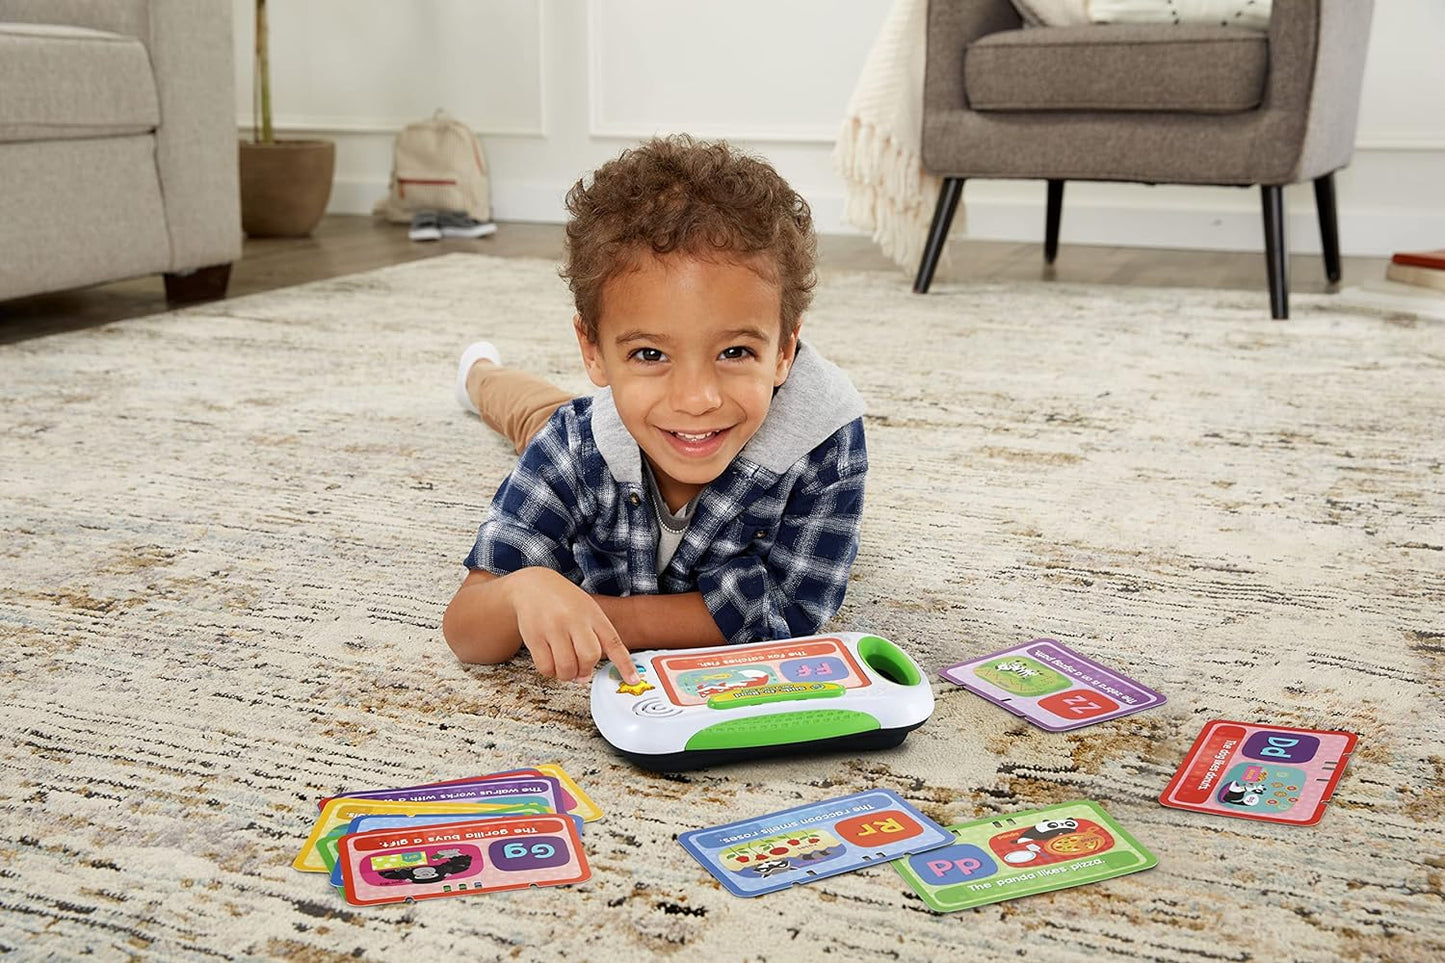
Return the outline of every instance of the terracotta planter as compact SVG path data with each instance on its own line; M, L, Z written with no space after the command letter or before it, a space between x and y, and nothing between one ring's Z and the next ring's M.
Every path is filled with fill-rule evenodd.
M323 215L330 195L335 165L335 146L333 142L293 140L266 144L241 141L239 151L242 227L248 235L260 237L302 237L310 234Z

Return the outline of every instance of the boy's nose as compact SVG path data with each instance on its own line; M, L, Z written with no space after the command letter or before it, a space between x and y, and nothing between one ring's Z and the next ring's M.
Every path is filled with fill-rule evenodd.
M680 372L672 387L673 409L689 415L702 415L721 406L721 392L716 376L710 371Z

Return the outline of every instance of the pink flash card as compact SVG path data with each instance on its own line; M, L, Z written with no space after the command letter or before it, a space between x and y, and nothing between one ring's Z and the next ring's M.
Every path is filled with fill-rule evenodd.
M1345 764L1357 740L1355 733L1301 729L1216 720L1207 723L1159 799L1166 807L1297 825L1317 824L1344 771Z
M1137 712L1164 703L1166 697L1127 676L1091 660L1054 639L1041 638L942 669L942 677L1050 732L1070 730Z
M548 814L515 816L403 829L389 829L342 836L338 849L346 900L355 905L369 905L585 882L591 876L573 816Z

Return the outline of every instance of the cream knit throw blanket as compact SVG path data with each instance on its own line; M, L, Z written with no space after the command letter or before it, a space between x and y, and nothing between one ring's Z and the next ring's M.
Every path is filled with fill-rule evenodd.
M922 169L921 137L926 37L927 0L894 0L852 95L834 153L835 166L845 181L845 221L869 232L884 254L908 271L918 266L941 181Z

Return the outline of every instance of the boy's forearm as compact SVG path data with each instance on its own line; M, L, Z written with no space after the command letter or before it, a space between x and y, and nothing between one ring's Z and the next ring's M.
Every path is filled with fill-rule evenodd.
M442 624L444 638L458 659L464 663L493 664L505 661L517 653L522 644L515 611L503 578L492 578L462 585L444 612Z
M593 596L630 650L691 648L727 644L700 592L662 595L638 595L623 597Z
M513 594L513 583L525 578L526 569L501 577L474 572L450 602L442 620L443 637L459 660L466 663L493 664L506 661L516 654L523 644ZM630 650L690 648L725 644L727 640L722 636L700 592L667 595L591 596Z

